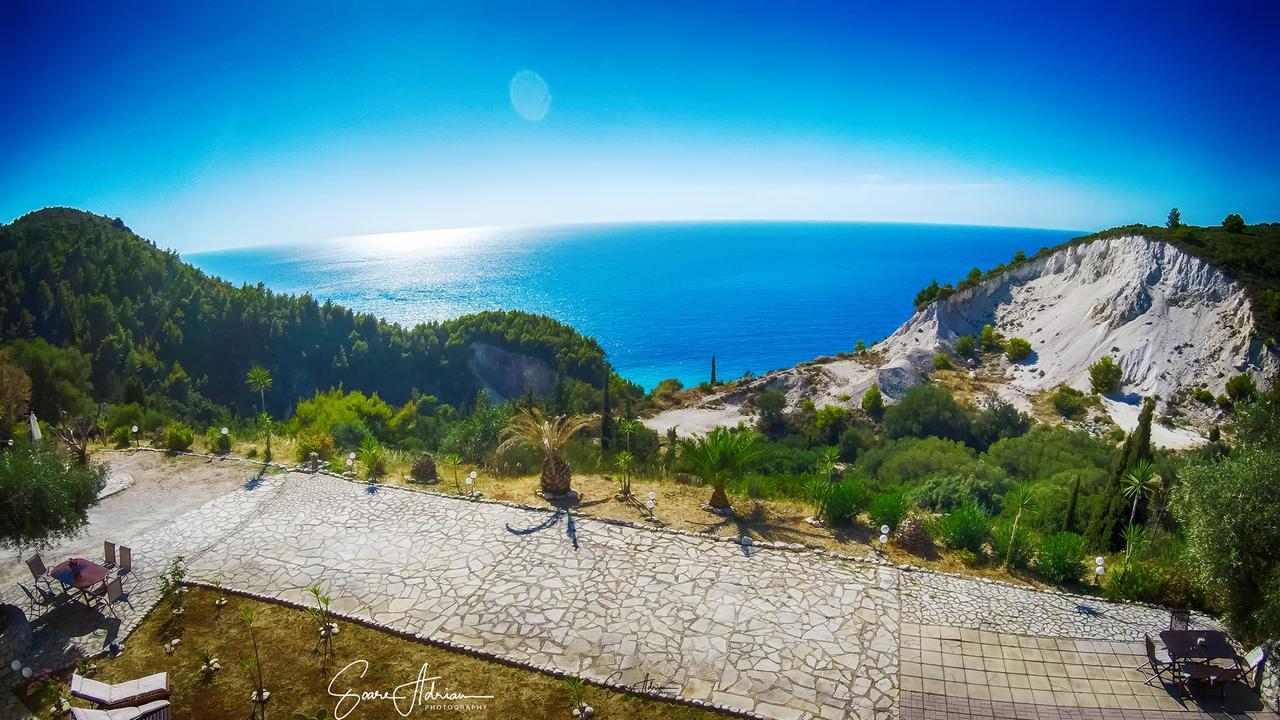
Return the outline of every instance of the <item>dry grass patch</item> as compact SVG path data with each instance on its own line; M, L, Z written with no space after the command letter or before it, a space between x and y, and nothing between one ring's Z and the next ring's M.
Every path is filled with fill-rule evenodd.
M485 719L536 718L570 718L572 697L563 679L444 649L341 620L333 657L324 668L316 648L317 623L302 610L232 595L219 620L214 617L214 591L194 587L187 595L181 627L171 624L166 605L153 612L129 639L120 658L97 661L96 680L118 682L162 671L169 672L174 718L241 718L249 716L253 684L240 659L254 656L248 628L241 616L251 609L267 688L271 692L268 716L274 718L292 718L296 712L311 717L324 707L332 718L338 698L330 695L330 680L352 661L368 660L367 672L359 678L359 666L345 672L333 685L333 693L387 690L416 680L425 663L428 677L437 677L435 691L496 696L491 699L457 702L483 704L485 708L468 710L415 707L409 717ZM730 717L725 714L587 685L583 696L601 718L651 718L657 720L691 720ZM389 701L364 700L347 716L348 720L378 720L402 717ZM207 681L200 670L206 652L220 660L223 669ZM164 644L177 636L183 640L174 653L166 654Z

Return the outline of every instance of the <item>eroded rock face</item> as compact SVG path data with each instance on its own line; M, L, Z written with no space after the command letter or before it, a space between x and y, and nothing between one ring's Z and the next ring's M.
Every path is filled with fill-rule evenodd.
M1253 372L1260 386L1266 386L1280 371L1278 357L1256 338L1251 305L1242 286L1211 265L1164 242L1140 236L1124 236L1071 246L1029 262L936 302L915 314L869 355L801 365L765 375L727 395L710 398L702 406L668 411L646 422L660 432L675 424L680 434L703 431L714 425L753 421L749 398L766 390L781 390L793 408L808 396L818 405L855 404L872 384L877 384L889 402L928 378L935 354L950 350L961 335L976 335L986 323L1008 337L1023 337L1031 343L1034 355L1019 363L1005 363L1004 396L1026 408L1027 396L1063 383L1088 391L1088 367L1104 355L1112 355L1126 373L1121 393L1129 397L1158 397L1163 402L1203 382L1217 395L1229 377L1242 372Z
M543 359L509 351L490 344L477 342L472 344L472 355L468 363L468 368L496 402L519 396L531 388L536 395L547 395L554 389L556 370Z

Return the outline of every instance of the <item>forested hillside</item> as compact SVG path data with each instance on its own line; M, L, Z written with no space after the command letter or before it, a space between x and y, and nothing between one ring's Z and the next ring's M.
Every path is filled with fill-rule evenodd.
M442 403L467 404L479 387L466 365L473 341L482 341L548 361L580 397L599 387L608 366L599 344L554 319L522 312L489 312L406 329L328 302L274 293L260 285L237 287L207 275L135 234L122 221L71 209L53 208L34 212L0 228L0 345L9 344L35 382L31 406L38 412L79 411L75 406L84 395L100 402L137 402L162 397L180 417L212 418L218 406L235 405L245 414L254 411L257 399L244 388L246 371L257 364L268 369L274 381L266 392L266 408L279 416L288 414L298 399L337 385L377 394L391 403L402 403L417 392L437 396Z

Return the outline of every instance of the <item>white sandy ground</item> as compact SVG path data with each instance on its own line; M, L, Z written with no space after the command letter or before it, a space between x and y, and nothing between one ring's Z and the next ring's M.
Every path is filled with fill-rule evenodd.
M1187 391L1202 383L1218 395L1230 376L1251 371L1263 387L1280 371L1280 360L1255 337L1251 307L1243 287L1212 266L1164 242L1139 236L1124 236L1068 247L938 301L916 313L876 348L879 359L851 358L807 364L769 373L696 406L663 412L645 423L662 433L674 425L681 436L754 419L743 405L748 398L766 390L782 390L793 408L808 396L818 405L855 404L874 382L892 403L909 387L925 382L936 353L949 349L961 335L977 334L988 322L1006 336L1028 338L1035 353L1030 359L1005 367L1007 381L998 394L1027 409L1029 396L1064 383L1088 391L1088 366L1104 355L1113 355L1126 373L1119 400L1110 398L1103 404L1117 425L1129 430L1136 424L1139 397L1157 397L1162 411L1184 399ZM1173 448L1192 447L1205 441L1194 429L1152 429L1155 444Z

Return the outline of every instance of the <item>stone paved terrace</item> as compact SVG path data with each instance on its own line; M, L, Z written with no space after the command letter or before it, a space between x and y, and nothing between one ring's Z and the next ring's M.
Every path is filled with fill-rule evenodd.
M1181 704L1164 689L1147 687L1137 672L1142 634L1166 628L1168 614L1152 608L1111 604L942 574L915 572L813 552L756 547L407 490L370 487L335 478L294 473L274 476L208 503L134 542L139 573L119 634L125 635L155 600L155 577L173 555L186 555L192 580L221 581L230 588L294 602L306 602L305 587L320 582L333 597L335 609L400 631L599 681L630 685L650 678L683 696L768 718L1083 717L1198 717L1197 703ZM89 651L104 638L93 635L74 641Z

